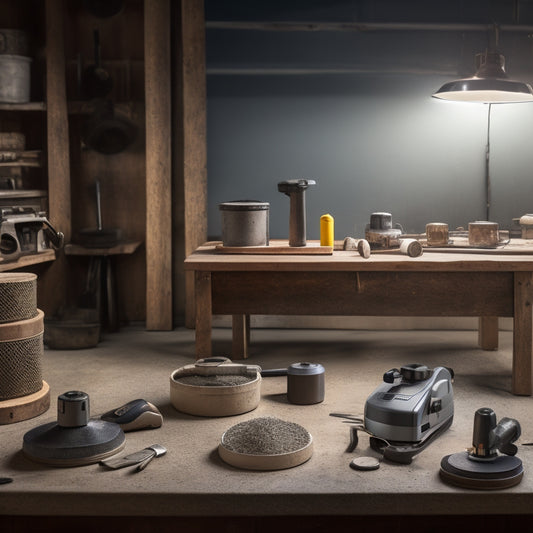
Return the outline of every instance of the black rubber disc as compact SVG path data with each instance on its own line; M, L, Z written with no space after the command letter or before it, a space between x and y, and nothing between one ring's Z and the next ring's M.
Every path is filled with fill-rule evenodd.
M62 466L66 467L92 464L117 453L125 447L125 434L118 424L95 419L90 421L86 426L76 427L63 427L54 422L37 427L27 432L23 439L23 451L26 456L35 461L55 466Z
M501 455L490 461L477 461L470 458L468 452L462 452L443 457L441 464L440 475L443 480L458 487L486 490L508 488L517 485L521 480L523 476L523 468L522 461L515 456Z

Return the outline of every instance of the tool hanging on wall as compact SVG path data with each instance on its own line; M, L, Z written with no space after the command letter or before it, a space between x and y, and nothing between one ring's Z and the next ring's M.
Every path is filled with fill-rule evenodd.
M517 420L509 418L503 418L497 424L495 412L489 408L481 408L476 411L474 420L472 446L470 450L445 456L441 462L440 475L442 480L456 486L474 489L498 489L511 487L520 483L523 476L523 465L521 460L516 457L517 448L513 443L520 437L521 427Z
M88 248L109 248L118 244L122 236L122 230L119 228L104 228L102 221L101 194L100 181L95 179L96 223L96 228L86 228L79 231L79 243Z
M110 75L101 65L101 50L99 29L93 30L94 54L94 63L85 69L82 74L80 82L82 95L87 99L106 97L111 91L113 86L113 81Z
M305 192L308 187L316 184L316 180L306 179L296 179L278 182L278 191L287 195L290 199L289 241L289 246L294 247L301 247L306 246L306 217Z

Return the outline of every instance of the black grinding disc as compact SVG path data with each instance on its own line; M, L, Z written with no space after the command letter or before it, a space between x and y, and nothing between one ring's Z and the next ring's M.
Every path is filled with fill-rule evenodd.
M27 432L23 439L23 451L26 456L35 461L56 466L63 466L67 467L91 464L117 453L125 447L125 434L118 424L95 419L89 421L87 425L78 427L63 427L54 422L37 427Z
M462 452L443 457L441 464L440 475L443 480L459 487L486 490L506 488L516 485L521 481L523 474L523 468L522 461L515 456L500 455L493 460L478 461L470 459L468 452Z

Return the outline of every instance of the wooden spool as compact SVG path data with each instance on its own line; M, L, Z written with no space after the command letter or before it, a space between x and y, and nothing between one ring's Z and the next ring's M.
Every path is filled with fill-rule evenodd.
M30 273L0 273L0 324L8 322L14 322L34 318L37 314L37 299L36 295L37 289L37 275Z

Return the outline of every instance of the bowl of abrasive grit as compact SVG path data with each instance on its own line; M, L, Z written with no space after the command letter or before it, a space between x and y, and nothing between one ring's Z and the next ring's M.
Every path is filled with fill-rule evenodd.
M223 461L235 467L250 470L277 470L291 468L302 464L309 460L313 452L313 440L311 434L303 427L297 423L285 421L275 417L266 416L253 419L234 425L223 434L218 449L219 455Z
M230 416L246 413L256 408L259 404L261 392L261 367L256 365L234 364L230 359L222 357L198 359L195 364L187 365L176 370L170 375L170 397L172 405L179 411L188 414L199 416L214 417Z

